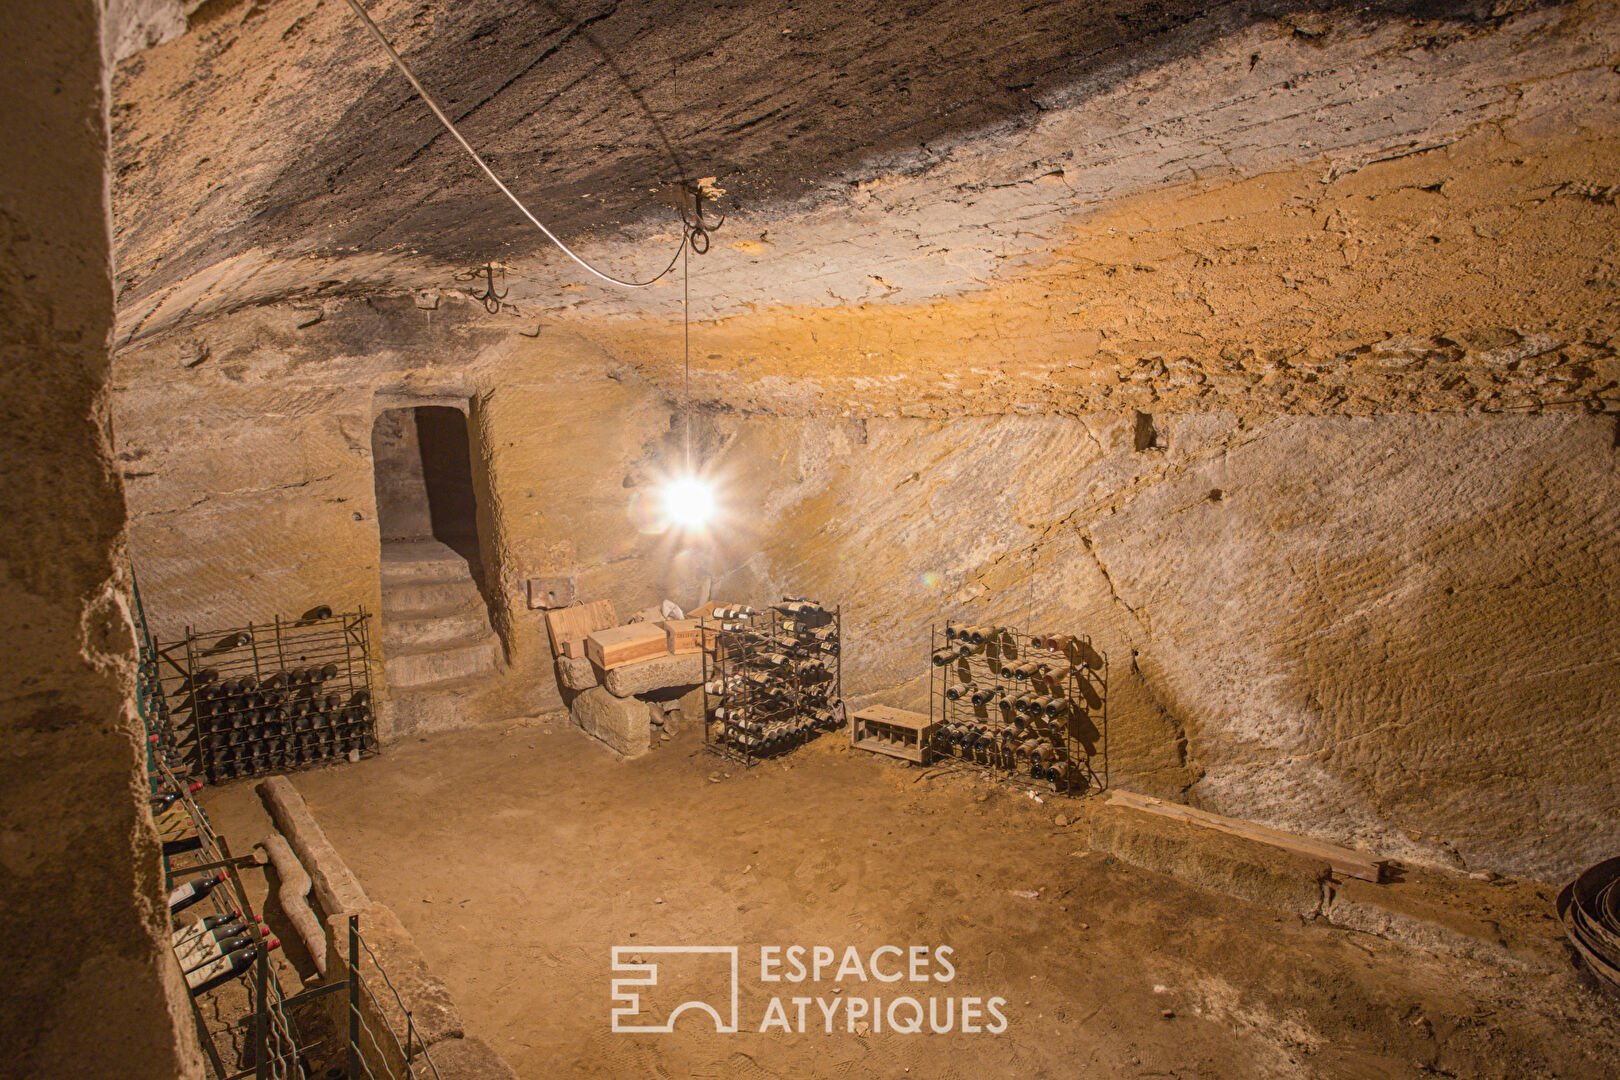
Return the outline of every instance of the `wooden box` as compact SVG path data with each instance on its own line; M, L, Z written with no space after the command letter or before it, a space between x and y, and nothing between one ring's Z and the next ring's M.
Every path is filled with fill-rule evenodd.
M666 631L659 625L652 623L638 623L630 625L594 631L586 636L586 653L590 660L604 670L667 654L668 642Z
M857 748L925 764L931 759L931 737L936 725L928 715L874 704L854 713L851 728L853 745Z
M657 624L666 631L667 651L672 654L681 654L697 652L702 648L699 629L699 619L683 619L681 620L666 620Z
M547 611L546 622L552 645L554 655L575 656L585 655L582 645L577 652L569 652L565 646L570 641L582 641L586 636L595 631L616 626L618 622L614 606L611 601L601 600L585 604Z

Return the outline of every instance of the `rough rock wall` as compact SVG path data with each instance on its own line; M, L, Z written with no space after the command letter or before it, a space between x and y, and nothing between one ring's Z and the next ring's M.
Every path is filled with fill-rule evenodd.
M694 269L693 311L703 319L742 318L712 352L725 391L759 392L740 367L784 356L744 331L780 332L787 356L827 355L842 364L900 355L882 331L851 342L834 306L898 307L890 329L938 300L1003 288L1038 296L1049 280L1061 301L1041 326L996 324L990 302L975 317L987 343L1011 336L1065 387L1091 354L1129 369L1155 352L1207 364L1227 346L1261 354L1315 306L1379 299L1378 268L1393 252L1491 289L1549 269L1564 287L1583 285L1580 271L1538 255L1535 266L1497 265L1490 233L1512 243L1550 217L1601 215L1581 201L1616 185L1613 150L1584 153L1581 144L1615 137L1620 11L1612 0L1336 4L1329 2L955 4L899 13L880 3L762 0L698 10L673 3L504 5L470 2L374 4L381 25L540 215L602 266L637 277L663 266L678 239L658 122L694 177L713 174L742 199ZM507 265L508 303L532 318L668 322L679 310L680 289L614 290L570 268L445 139L341 4L286 0L273 4L214 4L184 37L136 57L120 71L117 123L121 342L265 299L361 293L386 288L457 288L489 258ZM1143 219L1110 220L1117 233L1091 237L1087 215L1145 194L1202 192L1246 182L1222 240L1173 233L1169 271L1151 279L1129 246ZM1396 337L1516 324L1465 322L1418 309L1418 325L1344 322L1343 351ZM1159 317L1219 320L1220 341L1140 345ZM1229 309L1249 294L1283 318L1253 342L1232 331ZM1383 161L1397 178L1381 202L1354 175ZM1141 314L1108 299L1124 282L1153 301ZM974 366L1020 383L1022 365L977 355ZM1079 227L1074 264L1037 272ZM1572 147L1540 173L1538 142ZM1148 199L1142 210L1180 222L1174 201ZM1581 321L1542 329L1581 343ZM1287 203L1263 223L1265 186ZM1201 288L1201 258L1219 277ZM1252 243L1260 273L1242 271ZM829 384L829 399L861 390Z
M421 449L414 408L385 409L374 422L371 441L375 491L377 497L379 533L382 540L423 539L433 535Z
M1109 732L1113 781L1415 861L1560 879L1620 845L1620 767L1611 750L1620 714L1620 482L1612 417L1288 417L1247 425L1228 414L1152 416L1150 439L1131 415L850 421L737 420L716 467L726 477L731 519L759 548L739 566L716 565L716 595L755 598L802 591L846 604L846 695L913 707L924 701L928 623L950 616L1090 634L1110 659Z
M1620 409L1620 310L1611 301L1620 283L1620 73L1604 69L1588 108L1484 130L1443 148L1414 151L1340 175L1313 159L1249 179L1173 184L1099 207L1052 231L1052 248L1034 265L1003 272L977 292L912 302L901 288L879 303L776 305L701 323L693 330L695 392L740 408L781 413L934 416L990 411L1200 410L1244 415L1541 410L1549 408ZM677 383L681 328L662 320L619 320L590 329L592 338L661 385Z
M630 498L661 461L671 421L668 400L630 373L613 379L601 351L564 333L528 338L466 303L425 311L407 300L333 304L326 310L268 308L215 321L199 333L159 340L119 354L114 412L117 457L128 483L131 555L155 631L162 637L299 614L322 602L338 610L380 611L379 535L372 449L373 420L386 409L456 400L467 406L485 591L508 656L502 679L468 706L469 719L530 714L559 703L542 611L528 609L526 583L531 576L576 575L582 598L611 598L627 615L693 583L665 553L668 538L639 532Z
M0 564L0 634L9 654L0 669L0 759L6 763L0 798L0 961L6 980L0 998L0 1077L163 1078L203 1075L184 990L169 949L158 850L139 765L141 741L132 705L133 639L122 566L123 501L107 443L105 394L113 320L104 84L100 58L100 5L89 0L46 0L0 7L0 77L7 89L7 107L0 111L0 304L6 313L0 336Z

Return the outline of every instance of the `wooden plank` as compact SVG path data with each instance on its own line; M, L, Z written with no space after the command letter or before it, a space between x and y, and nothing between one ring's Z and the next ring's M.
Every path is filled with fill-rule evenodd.
M684 619L682 620L665 620L655 624L665 631L667 640L667 651L672 654L681 654L697 652L701 649L697 619Z
M933 723L929 715L874 704L854 713L855 719L876 721L880 723L904 727L919 731L927 728Z
M613 603L607 599L546 612L546 624L551 640L554 656L563 655L563 643L572 640L581 640L595 631L617 626L618 621Z
M601 629L585 636L587 655L593 663L605 670L646 659L667 654L667 634L661 627L652 623L639 623L620 627Z
M1303 856L1328 862L1336 872L1377 883L1381 880L1387 862L1354 850L1254 823L1227 817L1128 791L1113 789L1108 800L1110 804L1121 805L1186 822L1284 849Z
M907 746L894 742L871 738L857 740L854 744L856 748L926 765L927 748L920 746Z

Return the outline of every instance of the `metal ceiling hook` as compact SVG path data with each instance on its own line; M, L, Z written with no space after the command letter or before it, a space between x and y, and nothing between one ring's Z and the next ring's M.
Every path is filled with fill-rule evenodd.
M509 287L503 291L497 293L493 283L493 264L489 263L483 270L486 280L486 291L481 295L474 294L473 298L484 306L485 310L491 314L499 314L501 303L509 293ZM502 273L503 283L505 279L505 272L503 267Z

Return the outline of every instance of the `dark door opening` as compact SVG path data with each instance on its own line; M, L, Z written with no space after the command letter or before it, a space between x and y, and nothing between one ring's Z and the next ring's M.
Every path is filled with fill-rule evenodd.
M379 529L383 543L437 540L467 560L475 580L481 580L476 503L472 479L470 449L466 416L457 408L443 406L384 409L375 422L372 441Z

